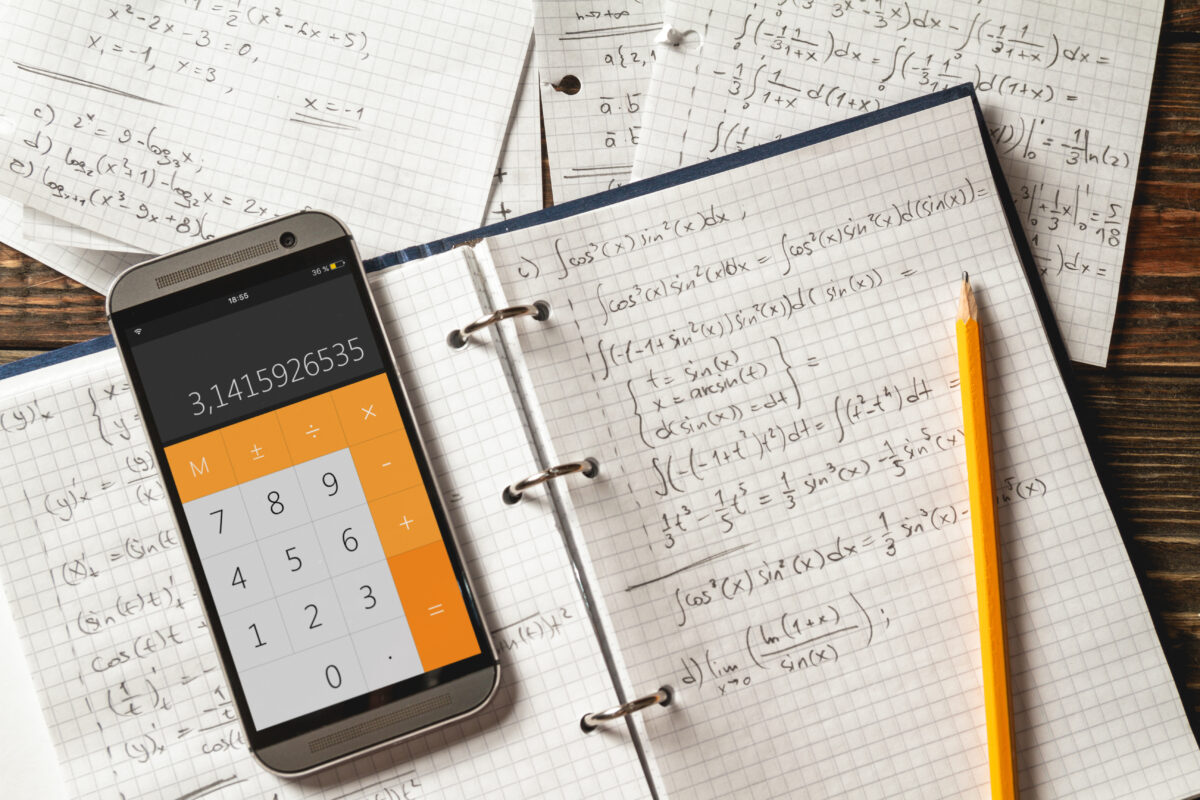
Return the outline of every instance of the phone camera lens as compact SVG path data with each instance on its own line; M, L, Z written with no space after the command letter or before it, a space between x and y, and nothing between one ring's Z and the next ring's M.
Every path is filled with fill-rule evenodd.
M285 232L280 236L279 241L280 245L285 248L291 248L295 245L297 240L295 234L291 232Z

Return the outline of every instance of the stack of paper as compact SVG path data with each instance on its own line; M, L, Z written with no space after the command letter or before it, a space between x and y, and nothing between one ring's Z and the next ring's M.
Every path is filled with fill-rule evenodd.
M302 0L278 7L199 0L185 4L161 1L78 8L76 3L11 0L0 7L7 39L0 68L0 141L6 167L0 180L0 240L103 293L117 272L138 259L194 244L307 206L331 211L350 225L367 257L476 227L485 220L536 209L542 199L535 103L516 103L533 28L529 0L381 4L365 0L331 5ZM520 140L500 163L501 148L511 123Z
M537 42L554 199L577 197L573 186L595 190L709 159L967 81L974 84L1065 343L1073 360L1104 366L1111 336L1162 11L1162 1L1076 0L1058 3L955 0L771 3L746 0L661 0L612 6L594 16L587 4L562 0L536 2ZM580 79L580 90L571 97L554 88L568 71Z

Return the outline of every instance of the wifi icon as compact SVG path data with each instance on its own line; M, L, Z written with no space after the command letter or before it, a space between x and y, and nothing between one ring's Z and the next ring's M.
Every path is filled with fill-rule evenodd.
M140 335L142 331L142 329L141 328L137 328L133 330L135 334Z

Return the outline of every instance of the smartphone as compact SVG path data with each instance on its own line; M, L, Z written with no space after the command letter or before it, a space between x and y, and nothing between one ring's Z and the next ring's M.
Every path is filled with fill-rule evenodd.
M268 769L284 775L306 772L473 713L491 698L499 681L499 666L447 519L446 510L374 304L354 241L345 227L331 215L307 210L133 266L117 278L108 295L108 317L179 528L203 608L251 750Z

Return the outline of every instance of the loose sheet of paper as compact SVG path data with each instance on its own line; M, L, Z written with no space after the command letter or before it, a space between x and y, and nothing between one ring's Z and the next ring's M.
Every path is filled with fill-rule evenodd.
M150 252L164 252L308 206L331 211L347 221L367 256L471 229L481 221L532 28L527 1L509 0L483 5L465 0L435 4L360 0L335 6L302 0L269 7L201 0L185 4L160 0L79 8L74 2L12 2L5 18L12 32L3 63L3 105L14 117L18 133L8 145L0 191L24 204Z
M115 254L64 247L37 240L26 235L24 209L20 204L0 195L0 242L44 263L99 292L104 292L113 278L125 268L140 259L127 254ZM15 128L11 117L0 112L0 140L13 136Z
M512 117L500 157L500 161L493 177L491 194L483 221L484 225L502 222L512 217L540 210L543 206L540 118L537 69L533 63L532 45L517 92Z
M22 230L25 236L36 241L65 247L127 253L135 251L136 249L96 232L72 224L32 208L23 207Z
M562 313L519 334L550 436L559 454L597 457L601 476L570 485L580 538L616 631L631 695L669 682L680 692L674 707L644 712L650 750L670 796L987 797L989 792L972 548L954 329L961 272L967 269L984 310L1021 789L1024 797L1186 797L1200 785L1200 757L1127 555L1094 471L1010 234L969 97L962 98L812 146L487 242L510 299L544 298Z
M1126 0L1070 0L1061 3L948 0L853 2L826 0L764 4L745 0L665 0L664 16L676 29L692 32L691 44L659 48L650 114L643 121L644 137L635 176L642 177L733 151L964 82L974 83L1058 324L1073 360L1104 366L1111 337L1163 6L1161 1L1137 4Z
M126 268L145 257L135 255L65 247L28 238L23 231L23 208L20 204L0 196L0 241L9 246L67 275L99 292L104 292L114 277Z
M613 4L592 3L585 0L535 0L535 50L541 85L541 95L553 195L556 204L622 185L629 181L635 149L641 137L640 115L646 99L653 59L653 40L663 26L658 0L627 0Z
M503 484L536 468L500 359L484 333L469 349L450 353L444 339L449 328L483 311L462 250L382 275L373 286L432 451L480 601L502 660L502 684L490 705L478 715L410 742L303 779L284 781L270 775L248 755L167 507L116 353L112 349L0 383L0 529L5 588L22 634L71 798L236 796L250 798L562 796L585 784L604 796L645 797L640 765L624 731L585 738L578 725L581 714L616 702L553 517L543 502L506 506L499 499Z

